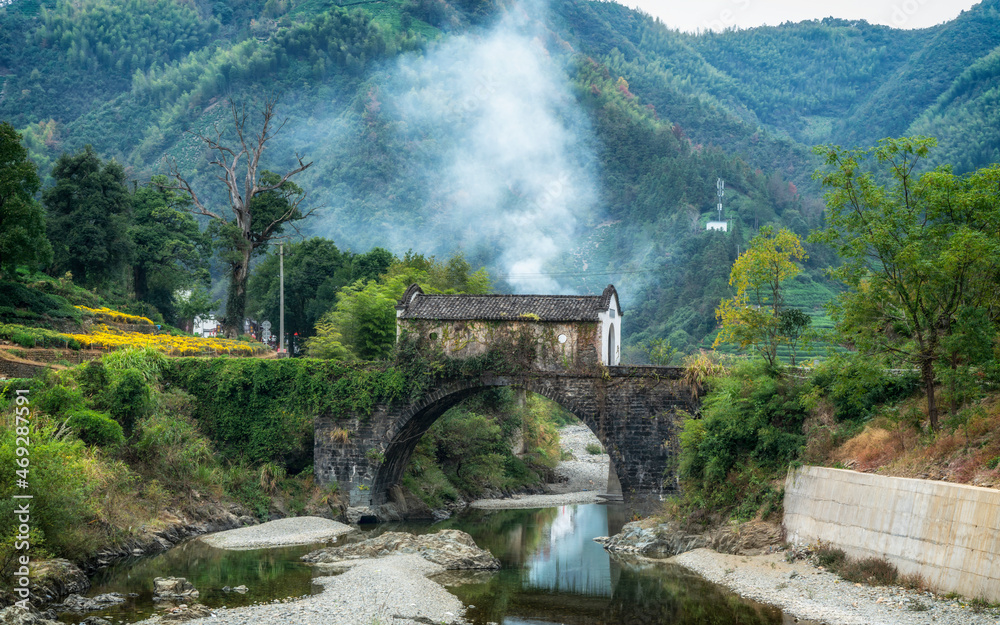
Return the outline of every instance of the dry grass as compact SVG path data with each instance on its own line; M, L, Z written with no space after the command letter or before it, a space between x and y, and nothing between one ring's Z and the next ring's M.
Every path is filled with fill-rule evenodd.
M903 454L906 448L904 440L906 435L898 429L889 430L880 425L868 425L862 432L845 443L833 453L833 460L860 471L870 471L878 469L888 464Z
M140 482L140 477L123 462L100 457L100 452L88 448L82 470L94 494L96 524L113 534L113 528L138 528L151 519L154 512L148 502L135 497L135 488Z
M692 355L684 359L683 365L685 370L682 377L682 382L695 398L699 397L707 381L711 377L725 374L727 368L719 360L715 353L710 353L702 350L697 354Z
M991 396L971 406L954 418L946 412L941 417L941 429L932 436L922 428L925 405L923 400L906 401L892 412L873 420L862 432L831 451L826 458L828 463L837 463L861 471L876 471L885 475L942 480L988 487L1000 487L1000 396ZM822 451L822 445L818 441L815 445L817 453Z
M898 585L912 589L922 589L924 585L923 579L918 575L900 575L896 567L885 559L876 557L854 558L847 556L843 550L821 543L813 552L814 562L818 565L824 567L848 581L879 586Z
M348 441L350 435L349 431L343 428L335 428L329 434L331 441L341 444L346 444Z

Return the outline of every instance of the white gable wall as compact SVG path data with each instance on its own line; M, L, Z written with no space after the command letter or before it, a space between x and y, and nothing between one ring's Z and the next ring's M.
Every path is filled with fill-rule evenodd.
M621 345L621 320L620 307L616 296L611 299L608 310L597 314L601 323L601 362L606 365L611 366L616 366L620 363ZM615 354L608 354L609 343L608 339L609 335L613 330L614 336Z

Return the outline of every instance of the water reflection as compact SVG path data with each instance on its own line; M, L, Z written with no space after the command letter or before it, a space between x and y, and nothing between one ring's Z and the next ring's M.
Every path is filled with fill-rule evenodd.
M467 515L450 523L451 527L469 532L481 546L488 547L504 564L504 568L488 580L450 588L464 603L476 606L468 610L468 618L478 625L495 622L507 625L636 625L659 624L686 625L780 625L784 620L780 610L745 600L678 567L608 555L592 538L619 532L624 522L624 512L619 506L579 505L543 510L515 510Z
M159 555L120 562L99 572L92 580L92 587L86 594L90 596L110 592L136 595L128 598L125 604L86 614L86 616L101 616L119 621L132 622L152 615L156 610L152 595L153 578L174 576L187 578L201 593L198 601L210 607L234 607L269 601L274 598L309 594L312 590L313 568L299 561L299 557L320 545L246 551L231 551L214 548L198 540L190 540ZM84 617L69 613L61 616L60 622L78 623ZM235 587L246 585L250 590L244 594L222 591L225 586Z
M595 536L608 536L608 523L606 508L594 505L580 506L561 506L544 535L544 545L530 556L526 564L527 586L531 588L611 597L612 591L609 554L591 539Z

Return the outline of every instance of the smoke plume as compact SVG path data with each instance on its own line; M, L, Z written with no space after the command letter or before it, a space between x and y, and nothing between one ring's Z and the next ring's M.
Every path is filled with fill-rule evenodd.
M488 263L492 272L519 292L561 292L561 284L542 274L559 270L582 224L589 222L597 199L594 150L588 123L571 92L563 60L545 46L552 36L545 27L543 4L527 1L512 6L494 26L484 31L445 37L422 52L403 56L378 79L379 116L402 135L407 162L405 170L419 199L419 216L374 225L375 238L362 237L400 253L408 249L447 257L461 250L473 260Z

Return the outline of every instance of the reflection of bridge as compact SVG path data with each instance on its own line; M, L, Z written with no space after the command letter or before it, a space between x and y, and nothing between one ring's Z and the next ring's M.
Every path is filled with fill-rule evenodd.
M612 467L619 479L626 504L635 507L676 489L673 459L677 451L677 409L693 411L693 399L680 380L682 369L665 367L637 367L615 366L583 372L534 371L524 375L508 376L490 374L441 380L416 403L397 402L377 406L368 418L335 419L328 415L317 419L314 452L315 472L321 483L338 482L342 493L349 494L350 506L381 506L394 500L392 487L400 483L403 472L419 439L444 412L466 398L491 387L518 387L544 396L558 403L581 419L598 437L610 456ZM351 434L345 442L335 431L347 429Z

